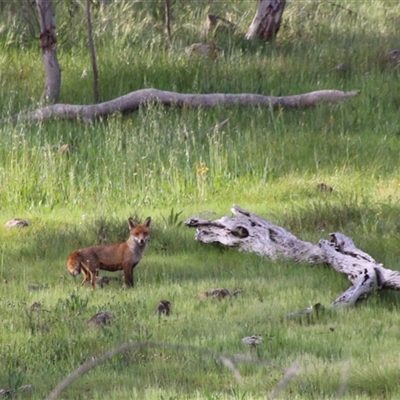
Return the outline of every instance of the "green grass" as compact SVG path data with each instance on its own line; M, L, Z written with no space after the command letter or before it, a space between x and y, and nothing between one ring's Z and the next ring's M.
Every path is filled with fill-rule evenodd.
M99 66L101 99L108 100L138 89L151 87L186 93L258 93L266 95L291 95L323 89L362 90L359 97L338 105L322 105L306 110L274 110L259 108L176 109L153 106L125 116L117 115L89 124L73 121L53 121L42 124L0 124L0 226L13 217L28 218L32 223L29 228L13 230L0 229L0 388L33 384L33 391L19 394L19 398L44 399L58 383L81 364L121 344L147 341L163 343L164 347L141 347L100 364L69 386L59 398L122 399L264 399L271 395L291 365L297 362L298 374L277 396L283 399L333 399L344 386L343 399L399 399L397 347L400 303L398 293L379 292L354 309L329 311L312 320L290 320L284 315L319 302L327 306L350 285L346 278L327 267L315 267L283 261L274 262L231 249L195 242L193 230L184 227L182 221L200 213L211 219L227 214L234 203L267 218L301 238L315 243L337 230L352 238L358 247L392 270L400 270L399 171L399 70L385 62L383 54L398 47L400 8L395 2L360 2L340 1L336 3L287 3L281 30L275 43L248 42L243 38L256 10L248 2L180 1L172 2L173 42L169 45L165 37L163 2L116 2L107 7L93 6L93 26ZM40 52L24 16L35 16L23 5L2 2L0 30L0 119L37 106L45 82ZM66 257L75 249L94 244L124 241L128 235L127 218L131 216L140 221L151 215L154 226L150 245L135 272L135 288L127 291L117 280L100 290L79 287L81 278L72 279L66 269ZM57 2L58 57L63 70L60 103L89 104L94 100L83 6L76 2ZM189 56L184 50L189 44L213 39L225 52L217 61ZM235 32L222 32L210 39L202 30L208 12L229 18L239 26ZM216 287L242 288L245 293L234 299L200 301L197 294ZM235 363L242 377L240 385L229 370L213 354L252 356L253 362ZM109 328L87 330L87 321L99 310L111 311L116 317ZM172 302L172 316L159 320L153 311L162 298ZM254 351L244 346L240 339L251 334L261 334L265 341ZM342 76L331 69L341 62L349 63L350 71ZM207 129L229 117L229 124L216 132L206 134ZM316 184L323 182L335 188L331 194L317 191ZM59 147L67 143L72 151L60 154ZM29 307L35 302L41 303L41 312Z

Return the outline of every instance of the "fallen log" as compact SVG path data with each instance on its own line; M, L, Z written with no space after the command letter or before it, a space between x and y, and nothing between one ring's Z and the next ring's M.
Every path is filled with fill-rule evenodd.
M301 240L286 230L259 216L234 205L231 211L235 217L226 216L216 220L207 220L197 217L193 217L185 221L185 225L196 229L195 239L204 243L219 243L231 247L237 247L240 251L251 252L275 260L282 258L299 262L303 262L315 265L322 264L328 264L337 271L347 276L352 286L331 303L331 307L344 306L353 306L358 302L366 298L374 291L384 289L400 290L400 272L386 269L369 255L356 247L351 239L339 232L331 233L331 240L321 239L317 245Z
M321 103L335 103L357 96L361 91L346 92L335 90L321 90L298 95L284 96L266 96L255 94L185 94L149 88L136 91L106 102L90 105L57 104L31 111L19 113L2 122L10 122L24 121L37 122L44 122L50 119L78 119L88 123L96 119L117 113L125 114L133 112L142 107L157 104L182 108L207 108L221 106L231 107L236 106L259 106L277 108L301 108L314 106Z

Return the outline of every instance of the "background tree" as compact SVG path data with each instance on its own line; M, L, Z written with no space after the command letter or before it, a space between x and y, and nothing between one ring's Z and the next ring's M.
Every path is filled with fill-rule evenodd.
M40 27L40 46L42 54L43 63L46 74L46 81L44 90L42 96L41 101L47 103L56 103L59 98L61 86L61 71L57 56L57 40L56 31L55 16L51 2L51 0L36 0L36 5L38 10Z
M92 66L93 76L94 103L98 103L100 101L99 82L98 70L96 58L96 54L92 31L91 12L91 0L86 0L86 15L87 21L88 37L90 53Z
M170 44L172 40L171 31L171 23L170 4L170 0L165 0L165 15L166 29L167 37Z
M280 28L282 15L287 0L258 0L258 6L256 14L248 31L246 35L246 39L252 39L257 37L263 40L269 40L274 38L278 32Z

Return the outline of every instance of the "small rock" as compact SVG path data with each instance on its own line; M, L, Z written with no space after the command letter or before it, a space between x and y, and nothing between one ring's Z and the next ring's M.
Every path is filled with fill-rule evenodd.
M31 223L28 220L19 218L13 218L13 219L7 222L6 223L4 226L9 229L19 227L19 228L24 227L30 226Z
M170 315L171 311L171 304L169 301L165 300L161 300L157 306L155 310L155 313L158 313L159 317L160 316L163 314L167 315L166 316Z
M105 311L100 311L100 312L94 315L88 322L88 328L91 329L100 326L109 326L114 318L114 316L112 313Z
M35 302L31 304L30 309L33 311L40 311L42 306L43 305L39 302Z
M21 386L17 389L11 388L1 388L0 391L0 395L3 395L4 397L8 396L12 396L16 394L18 390L19 391L29 391L33 390L33 385L29 384Z
M0 395L2 395L6 397L6 396L10 396L15 394L16 392L16 390L15 389L7 388L1 388L0 391Z
M287 318L293 318L306 316L312 314L316 313L314 314L318 315L320 311L322 311L325 309L323 305L321 303L317 303L314 305L298 311L292 312L286 315Z
M223 53L223 50L217 46L212 42L208 43L198 43L192 44L192 45L185 48L185 52L188 54L193 55L200 55L208 58L214 60L216 60L219 55Z
M259 344L263 342L263 338L261 336L257 335L251 335L253 336L248 336L243 338L242 341L242 343L246 344L252 347L255 347Z
M65 144L61 145L59 149L59 153L69 153L71 152L71 148L69 144Z
M395 49L391 51L390 50L387 54L386 52L386 57L387 59L396 63L400 63L400 49Z
M230 290L223 288L218 288L216 289L211 289L207 291L201 293L197 296L202 300L208 297L216 298L219 299L219 300L229 296L238 296L236 295L243 292L243 290L242 289L238 289Z
M348 64L346 63L341 63L339 64L333 68L332 69L331 71L334 71L343 73L348 72L350 68Z
M31 384L28 384L24 385L18 388L20 389L17 390L22 391L28 391L33 390L33 385Z
M46 284L42 284L44 285L28 285L28 291L35 291L44 290L48 289L48 285Z
M317 189L321 191L328 192L332 192L334 189L328 185L324 183L320 183L317 185Z
M97 285L101 288L103 288L104 285L108 285L110 282L110 278L106 276L97 276L95 280Z

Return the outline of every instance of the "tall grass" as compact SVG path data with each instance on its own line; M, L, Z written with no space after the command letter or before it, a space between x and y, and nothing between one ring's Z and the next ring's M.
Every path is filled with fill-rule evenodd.
M44 398L58 382L85 361L125 342L150 341L186 345L232 356L252 356L254 363L237 363L243 382L238 384L228 369L208 353L174 348L141 348L106 361L68 387L64 398L229 399L264 399L273 392L291 364L299 363L298 376L278 395L282 398L315 399L335 397L344 387L346 399L399 398L396 354L399 298L396 293L379 292L354 310L327 311L316 319L288 320L285 314L320 302L326 306L350 285L344 278L328 268L271 261L216 246L198 244L182 221L203 211L206 218L219 218L234 202L271 220L312 243L336 230L352 236L357 246L391 269L399 269L399 133L399 69L385 62L384 53L398 47L400 8L396 2L294 2L286 5L283 25L275 43L248 42L243 38L255 12L248 2L172 1L173 44L166 41L162 2L117 1L106 6L93 2L93 26L99 66L101 98L105 101L138 89L149 87L187 93L258 93L268 95L290 95L322 89L361 90L360 97L336 106L322 105L306 110L274 110L263 108L176 109L152 106L129 115L114 115L90 124L76 121L53 121L43 124L0 124L0 226L13 216L28 218L33 225L22 230L0 230L1 325L0 330L0 388L34 384L33 392L20 392L21 397ZM0 119L37 106L45 80L39 50L29 26L35 26L35 10L20 2L0 2L2 17L0 24ZM151 214L155 226L148 251L135 271L135 289L125 291L119 281L93 293L66 274L65 259L75 249L93 244L121 242L127 238L127 216L142 220ZM70 1L56 3L59 40L58 55L63 69L61 103L91 104L93 93L83 5ZM238 25L237 30L211 37L202 30L208 12L222 15ZM225 53L215 61L188 55L184 49L193 42L213 40ZM199 301L197 294L213 287L243 288L243 296L222 301ZM87 320L99 310L111 311L116 317L111 326L88 331ZM161 298L172 302L172 316L159 319L153 312ZM265 341L255 350L241 344L242 336L261 334ZM345 75L331 69L345 61L350 67ZM335 188L332 192L319 192L316 187L321 181ZM229 117L229 123L218 131L208 129ZM66 143L70 151L59 152ZM37 301L41 309L30 308Z

